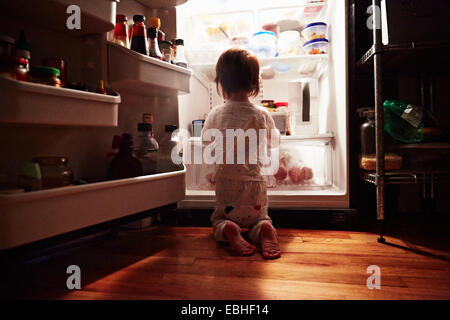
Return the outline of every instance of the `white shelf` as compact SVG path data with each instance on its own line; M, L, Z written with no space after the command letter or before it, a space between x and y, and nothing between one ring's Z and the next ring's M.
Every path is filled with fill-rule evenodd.
M189 0L137 0L137 1L146 6L153 9L160 9L174 7L185 3Z
M114 29L115 23L115 19L117 0L42 0L37 1L21 0L15 0L11 1L7 1L0 1L0 9L2 13L6 13L11 17L29 22L55 31L77 36L89 34L100 34ZM71 15L66 13L67 8L71 5L78 5L81 11L80 30L69 30L66 25L67 18Z
M5 124L24 124L78 126L88 126L111 127L117 126L118 110L118 105L121 100L119 95L113 96L56 87L34 83L19 81L0 76L0 99L1 103L0 112L0 123Z
M146 176L103 182L23 193L7 195L0 195L0 250L10 248L68 232L172 203L184 199L185 189L185 168L184 170Z
M114 43L108 42L108 80L110 87L122 92L132 93L144 96L172 96L190 92L190 79L193 72L189 69L181 67L150 57L141 54Z
M271 58L260 59L260 69L271 66L275 68L275 77L271 79L264 79L264 81L279 80L288 81L297 79L302 77L313 78L319 77L326 69L328 65L328 55L324 54L320 54L316 55L283 56ZM194 72L199 72L208 78L209 81L213 82L215 78L215 63L198 63L190 65ZM315 72L309 72L305 73L304 71L315 67Z

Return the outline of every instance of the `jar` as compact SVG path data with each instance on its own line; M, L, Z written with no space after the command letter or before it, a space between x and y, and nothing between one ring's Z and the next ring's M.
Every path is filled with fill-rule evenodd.
M164 41L159 41L159 48L160 50L164 61L167 62L171 63L173 60L173 46L172 42L163 40Z
M59 70L60 74L61 86L64 87L67 85L67 62L62 58L54 57L50 57L52 58L46 58L43 62L43 66L55 68Z
M7 55L11 55L13 52L14 45L15 41L14 39L8 36L0 34L0 56Z
M130 48L129 35L127 22L127 18L125 15L121 14L117 14L116 17L116 24L114 29L114 33L113 42L127 48Z
M60 74L59 70L55 68L42 66L35 66L37 67L32 67L30 71L30 81L37 83L49 85L57 87L61 87L61 82L59 78Z
M45 189L61 187L66 186L73 185L74 177L73 172L67 165L68 161L68 157L35 157L32 161L39 164L41 172L42 178L42 187Z
M26 67L27 65L27 60L21 57L13 56L2 56L0 59L0 75L10 78L15 80L28 81L28 76Z

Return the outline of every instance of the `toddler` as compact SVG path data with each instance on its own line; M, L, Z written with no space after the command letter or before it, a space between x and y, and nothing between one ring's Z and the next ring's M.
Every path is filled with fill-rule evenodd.
M236 154L232 154L235 160L233 164L226 164L226 152L224 151L223 164L217 164L215 177L216 189L216 202L215 209L211 217L214 232L214 236L217 241L228 241L235 252L240 255L252 255L256 250L255 243L260 245L262 256L267 259L275 259L280 257L280 250L276 231L268 214L268 202L265 180L261 173L261 162L245 159L244 163L236 163ZM234 48L226 51L220 57L216 66L216 85L219 92L227 102L212 109L206 120L202 133L203 138L207 129L218 129L222 133L225 147L226 129L244 129L242 130L254 129L258 135L260 129L265 129L267 133L267 142L272 140L271 134L276 135L275 140L279 142L279 133L275 127L274 122L268 111L262 107L252 104L248 99L258 95L260 82L259 73L259 63L256 57L246 50ZM249 229L249 237L253 245L246 241L241 234L241 227ZM248 151L250 141L246 144L245 150ZM234 152L236 153L236 142L234 141ZM205 145L208 139L203 139ZM257 138L258 143L262 142Z

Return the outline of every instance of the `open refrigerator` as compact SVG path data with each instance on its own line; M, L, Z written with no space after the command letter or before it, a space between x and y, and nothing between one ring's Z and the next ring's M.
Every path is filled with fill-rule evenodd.
M152 113L155 119L153 129L157 141L163 140L166 124L192 131L192 120L203 120L212 107L222 102L212 81L215 63L219 53L231 45L217 31L217 26L227 23L227 37L255 34L263 24L284 20L285 27L290 29L289 22L303 20L302 24L319 20L328 23L329 50L327 54L307 55L300 51L282 56L260 58L262 68L277 68L274 78L263 80L261 94L255 101L270 99L301 107L304 101L309 100L310 111L305 119L288 110L292 122L292 135L282 137L281 149L300 166L310 167L314 177L302 183L292 184L288 178L282 184L268 176L270 206L288 208L349 208L348 180L347 55L346 1L278 1L120 0L40 0L41 6L30 6L28 0L0 1L0 26L3 34L16 38L23 29L32 47L31 64L39 64L47 57L63 57L67 63L69 80L95 87L99 80L104 80L107 89L114 93L108 95L9 79L0 76L0 140L2 147L0 164L0 250L12 248L174 203L180 208L212 208L214 204L214 190L208 182L209 166L185 164L181 169L117 180L106 179L107 156L111 151L111 137L127 132L137 137L137 124L141 121L143 113ZM116 14L125 14L131 27L134 14L160 17L167 39L184 38L188 69L136 53L111 42L110 37L114 28ZM22 164L42 156L65 156L76 179L87 183L28 192L17 191L13 185ZM79 5L81 17L81 29L70 30L66 29L67 8L72 5ZM198 137L191 137L193 148L198 147ZM301 13L310 10L304 20Z
M271 112L277 126L281 132L280 163L284 163L289 174L277 172L274 176L265 176L270 208L349 208L348 180L347 67L347 56L346 1L307 1L250 1L217 0L209 1L191 0L177 8L177 35L185 40L188 63L193 72L190 95L179 97L179 117L180 127L192 132L191 142L192 154L201 147L200 137L192 129L193 121L205 119L210 109L224 102L217 92L215 82L215 64L221 52L232 47L242 47L255 53L259 57L262 77L260 94L251 101L257 104L269 100L287 105L282 112ZM205 164L186 164L186 198L177 204L182 208L211 208L214 204L214 166ZM312 54L304 45L310 39L304 30L318 22L327 24L325 35L329 45L319 54ZM305 168L312 170L312 177L297 179L290 169ZM275 31L275 51L270 40L259 41L258 36L265 35L267 30ZM317 33L317 37L324 36Z

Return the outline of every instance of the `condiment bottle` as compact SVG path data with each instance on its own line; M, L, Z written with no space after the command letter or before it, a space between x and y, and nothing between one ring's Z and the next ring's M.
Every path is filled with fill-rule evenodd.
M157 17L152 17L150 20L150 27L156 28L157 30L157 39L158 41L162 41L165 40L165 34L161 29L161 22L159 18Z
M113 42L117 44L121 45L125 47L130 48L129 37L127 21L127 17L126 16L121 14L117 14L116 17L116 24L114 30Z
M176 50L176 56L174 62L176 65L187 68L187 62L185 58L184 49L184 40L182 39L177 39L175 40Z
M132 152L133 148L133 142L131 134L124 133L122 136L122 140L120 144L119 151L116 157L112 160L110 168L109 167L108 177L110 180L115 179L122 179L134 177L142 175L142 166L140 161L134 156Z
M149 51L145 23L144 25L145 17L142 15L134 15L133 18L134 24L132 28L131 37L131 50L135 51L144 55L148 55Z
M22 30L20 33L19 39L16 41L15 46L15 55L19 57L25 58L27 60L27 64L26 68L28 72L29 68L29 61L31 58L31 47L30 43L26 40L25 32Z
M102 80L100 80L97 88L96 89L96 93L102 94L106 95L106 90L104 88L104 81Z
M152 57L163 60L163 57L159 49L159 47L158 42L156 38L157 34L157 29L153 27L149 27L148 30L147 35L148 33L149 52L149 56Z

